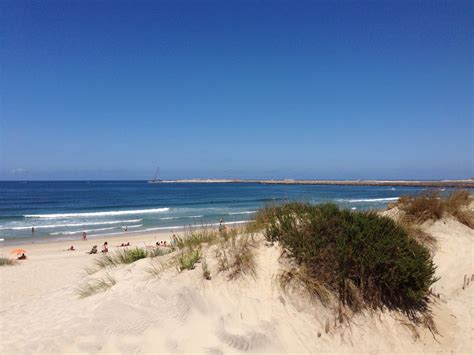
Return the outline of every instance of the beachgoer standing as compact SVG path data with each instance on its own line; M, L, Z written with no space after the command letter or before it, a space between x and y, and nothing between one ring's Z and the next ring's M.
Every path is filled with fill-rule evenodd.
M219 225L219 232L223 232L225 228L223 219L221 217Z
M32 232L33 235L35 233L35 229L33 225L31 230Z
M84 230L82 237L82 240L86 241L87 239L87 234Z

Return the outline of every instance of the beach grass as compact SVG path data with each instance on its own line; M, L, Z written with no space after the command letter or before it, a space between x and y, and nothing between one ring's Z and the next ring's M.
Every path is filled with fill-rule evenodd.
M216 242L219 236L219 232L214 229L205 227L195 230L190 230L186 231L184 235L176 237L176 247L180 249L184 249L186 248L191 249L195 249L196 247L200 247L204 244L212 244Z
M399 207L404 213L404 219L411 223L422 223L429 220L439 220L446 214L450 215L466 226L474 229L474 214L467 208L472 201L472 197L468 190L455 190L446 196L442 196L438 190L429 190L417 195L409 195L400 197L395 206Z
M202 255L200 249L194 249L190 250L181 252L177 259L177 267L180 272L186 270L190 270L194 269L195 265L198 261L200 261Z
M201 265L202 266L202 270L203 278L206 280L211 280L211 274L207 263L205 259L204 259Z
M103 278L96 279L88 282L76 289L76 293L78 294L79 298L85 298L104 291L108 290L116 284L116 280L111 276L107 273Z
M0 257L0 266L11 266L17 264L17 261L9 258L4 257Z
M219 247L216 251L216 255L219 272L226 272L229 280L237 278L243 275L248 275L254 278L257 276L256 269L256 260L255 251L256 243L252 234L251 236L245 235L239 235L236 233L229 233L227 239L222 239L220 243Z

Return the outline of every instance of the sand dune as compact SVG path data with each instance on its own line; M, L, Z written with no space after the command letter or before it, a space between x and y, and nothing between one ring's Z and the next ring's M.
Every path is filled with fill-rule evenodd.
M193 353L217 354L238 353L316 353L320 352L355 353L438 352L473 353L473 284L463 288L464 275L474 275L472 262L474 231L451 219L444 219L423 227L435 236L438 242L434 259L441 279L434 286L435 292L440 294L439 299L434 297L432 308L438 335L425 328L414 327L407 318L397 312L380 312L360 314L353 318L349 324L335 322L333 313L319 304L310 302L301 296L283 294L275 284L274 277L281 267L279 259L281 251L277 245L267 246L261 239L257 251L257 278L245 277L230 282L224 274L217 274L213 246L205 254L213 279L204 281L200 265L195 270L179 272L172 266L156 277L148 272L152 262L159 268L158 259L165 261L170 255L153 259L143 259L131 264L100 271L92 275L85 273L84 268L92 265L95 257L83 253L90 245L80 245L78 252L65 252L66 243L52 243L29 247L31 258L15 266L1 268L0 337L0 353L5 354L38 353ZM108 290L80 299L76 289L89 280L105 277L107 272L117 283ZM136 240L143 239L151 244L155 237L135 235ZM0 254L5 255L8 250L2 249Z

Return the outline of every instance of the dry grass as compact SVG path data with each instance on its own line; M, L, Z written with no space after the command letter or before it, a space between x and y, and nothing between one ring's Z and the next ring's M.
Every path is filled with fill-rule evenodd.
M474 229L474 213L467 208L472 200L471 194L466 190L455 190L445 197L441 196L440 192L433 190L414 196L402 196L396 204L404 213L404 218L407 223L422 223L428 220L438 220L448 213L462 223L469 227Z
M450 214L454 217L461 223L473 229L474 229L474 213L467 208L471 202L471 197L470 193L466 190L457 190L450 194L446 200L445 203L446 212Z
M0 257L0 266L11 266L17 264L17 261L15 260L4 257Z
M331 298L331 292L324 285L314 278L308 273L306 268L303 266L299 268L294 267L289 270L284 270L277 275L278 284L283 291L288 294L304 291L310 298L319 300L323 304L328 304Z
M413 239L417 242L427 247L430 251L432 255L436 249L436 239L430 234L423 231L420 226L414 223L410 223L407 219L402 219L397 222L401 227L405 229L409 237Z
M206 261L207 260L203 260L202 265L203 278L206 280L211 280L211 274Z
M248 275L256 279L256 264L255 249L256 243L253 236L248 236L242 235L240 236L232 234L227 240L222 240L220 247L217 251L218 271L221 272L227 272L227 276L229 280L237 278L243 275Z
M398 203L399 208L405 213L405 217L408 222L415 223L422 223L428 220L437 220L443 217L444 209L443 202L438 191L431 190L415 196L403 196L399 198Z
M116 280L107 273L104 278L95 279L86 283L80 287L76 289L76 293L78 294L80 298L83 298L91 296L100 292L104 292L112 287L116 284Z

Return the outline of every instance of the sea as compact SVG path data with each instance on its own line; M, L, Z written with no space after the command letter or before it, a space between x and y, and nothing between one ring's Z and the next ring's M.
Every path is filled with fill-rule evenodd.
M355 210L382 209L389 203L397 200L399 196L421 192L424 188L416 187L308 185L266 185L255 183L158 183L152 184L142 181L0 181L0 243L59 240L72 240L80 238L84 231L90 237L94 237L124 233L148 232L166 230L170 231L207 225L217 225L221 218L229 225L244 223L252 219L257 209L270 204L275 204L298 200L315 204L327 202L333 202L344 208Z

